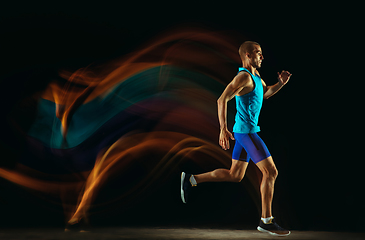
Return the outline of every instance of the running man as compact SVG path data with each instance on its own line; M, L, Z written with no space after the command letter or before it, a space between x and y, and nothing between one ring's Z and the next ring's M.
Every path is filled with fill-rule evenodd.
M290 72L284 71L278 74L278 83L268 87L261 78L257 69L261 67L262 60L264 59L260 45L257 42L247 41L240 46L239 51L243 66L235 77L228 85L218 100L218 114L220 126L220 130L219 145L225 150L230 149L229 139L235 140L235 144L232 155L232 164L230 170L226 169L217 169L213 171L196 175L188 174L183 172L181 175L181 197L183 202L186 203L188 199L189 193L192 187L204 182L239 182L243 179L250 159L254 162L263 174L260 190L261 191L262 213L261 220L257 229L262 232L283 236L289 235L290 231L284 229L279 226L272 215L272 202L274 190L274 184L278 173L272 157L268 149L263 141L258 135L260 128L257 124L263 100L269 98L278 92L289 80L291 76ZM227 102L233 98L235 96L237 112L233 129L234 137L227 127Z

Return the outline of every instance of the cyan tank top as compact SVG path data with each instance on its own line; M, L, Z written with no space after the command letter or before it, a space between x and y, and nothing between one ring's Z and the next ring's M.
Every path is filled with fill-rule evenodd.
M261 79L258 75L254 75L245 68L240 67L238 72L243 71L248 72L251 76L253 80L255 85L254 90L248 93L241 96L235 96L236 102L236 106L237 112L235 118L235 123L233 128L233 132L240 133L245 133L243 134L259 132L261 128L258 126L258 122L260 111L262 106L263 98L263 88Z

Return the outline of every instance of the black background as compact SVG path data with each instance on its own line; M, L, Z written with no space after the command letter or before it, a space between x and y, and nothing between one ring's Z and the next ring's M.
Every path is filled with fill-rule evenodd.
M260 73L268 84L275 84L277 71L289 70L293 75L288 85L276 96L265 102L260 119L261 135L273 155L279 170L274 203L274 215L278 216L284 226L294 229L361 231L361 217L365 216L365 209L360 197L363 188L362 171L362 123L359 117L362 103L360 95L362 87L360 77L355 72L359 47L356 36L358 15L340 6L318 6L295 2L290 3L251 4L242 1L209 3L169 2L161 5L155 2L122 3L56 3L52 2L8 4L1 8L1 93L0 101L2 109L1 128L2 165L11 165L20 154L24 140L12 126L9 116L18 120L27 128L27 122L19 119L31 117L34 112L29 96L45 88L48 82L57 77L57 71L62 68L77 69L93 62L108 60L132 52L151 38L165 31L182 25L198 27L214 31L225 32L237 39L237 44L248 39L261 43L265 59ZM242 185L227 183L205 184L197 193L192 205L188 207L181 204L178 199L165 192L174 186L170 181L151 194L149 200L145 199L118 214L93 219L96 224L154 224L160 222L166 224L224 226L255 225L259 215L253 202L248 198ZM31 192L2 180L0 194L1 222L7 226L63 225L64 221L61 208ZM236 212L244 214L241 219ZM239 203L247 202L246 207Z

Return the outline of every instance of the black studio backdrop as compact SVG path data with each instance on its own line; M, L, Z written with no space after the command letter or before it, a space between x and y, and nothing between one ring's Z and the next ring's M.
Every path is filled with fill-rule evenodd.
M215 31L220 31L237 37L237 42L249 39L259 42L262 46L265 59L260 73L268 85L276 83L276 72L286 69L293 74L292 79L278 94L265 102L260 118L261 136L268 146L276 162L279 172L274 200L274 215L278 216L283 225L292 229L339 230L355 231L361 230L359 224L352 224L365 214L365 209L360 203L358 191L360 168L354 167L354 153L358 147L353 134L344 127L353 123L352 119L342 117L345 111L356 113L360 111L344 103L343 98L352 97L350 93L342 91L339 76L332 73L336 62L336 46L341 34L346 36L348 29L337 23L336 13L323 15L323 9L313 9L307 6L273 4L264 8L253 5L217 5L209 4L200 6L187 3L157 6L153 3L108 5L50 3L37 5L26 3L15 6L9 4L1 10L1 85L2 93L0 99L2 109L1 122L1 164L10 168L21 154L25 139L14 127L9 119L15 119L26 132L31 121L21 119L35 117L36 101L32 96L45 88L50 81L58 77L58 69L76 70L94 62L102 62L132 52L148 40L167 30L183 25L189 25ZM219 227L255 227L260 216L256 206L241 184L227 183L205 184L194 192L195 196L191 205L183 205L179 198L179 172L150 193L147 198L141 199L128 207L116 206L115 214L99 214L92 218L95 225L157 224L200 225ZM0 206L2 214L1 222L3 226L26 226L53 225L62 226L64 222L62 206L56 205L39 194L22 188L5 180L1 180ZM178 170L190 169L199 172L197 168L187 165Z

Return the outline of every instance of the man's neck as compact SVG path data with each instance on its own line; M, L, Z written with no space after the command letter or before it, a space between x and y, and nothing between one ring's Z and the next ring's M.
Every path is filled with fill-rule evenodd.
M242 66L248 70L253 74L257 73L256 72L256 68L252 66L252 65L248 63L242 62Z

